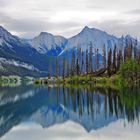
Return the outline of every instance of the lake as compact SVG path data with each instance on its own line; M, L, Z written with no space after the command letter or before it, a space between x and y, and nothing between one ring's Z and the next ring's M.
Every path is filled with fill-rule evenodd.
M43 86L23 85L15 87L1 87L0 90L0 139L3 140L69 140L123 140L125 139L130 140L140 140L140 126L139 122L140 116L140 88L124 88L118 89L106 88L90 86L91 85L82 87L82 86L69 87L59 86L61 87L53 86Z

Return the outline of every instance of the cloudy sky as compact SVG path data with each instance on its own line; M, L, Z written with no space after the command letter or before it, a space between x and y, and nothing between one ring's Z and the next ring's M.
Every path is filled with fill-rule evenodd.
M41 31L45 31L50 32L54 34L59 34L64 36L68 38L78 33L85 26L87 26L101 29L118 36L129 34L140 39L140 0L0 0L0 25L2 26L12 33L21 37L27 38L31 38L38 35Z

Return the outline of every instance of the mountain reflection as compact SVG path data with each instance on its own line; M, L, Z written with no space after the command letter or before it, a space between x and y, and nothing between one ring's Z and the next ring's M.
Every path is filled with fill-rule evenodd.
M120 89L102 88L90 86L85 88L67 87L61 86L63 87L45 87L23 86L13 88L1 88L0 91L0 136L3 136L7 132L13 127L25 121L32 121L38 123L43 127L46 128L50 126L70 120L74 122L78 123L85 128L88 132L94 129L98 129L109 124L110 123L119 119L124 119L124 127L126 124L125 119L130 123L134 124L139 122L140 102L140 92L139 88L125 89Z

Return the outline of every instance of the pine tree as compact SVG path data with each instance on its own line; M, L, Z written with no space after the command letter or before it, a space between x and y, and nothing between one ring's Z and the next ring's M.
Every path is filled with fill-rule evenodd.
M115 70L119 71L121 63L123 62L123 58L122 51L120 49L119 52L117 54L117 69Z
M93 60L92 62L93 50L92 49L93 47L91 42L90 44L89 57L89 70L91 74L93 71Z
M128 52L128 58L132 59L130 58L132 58L132 53L133 47L132 40L131 40L129 45Z
M63 58L63 62L62 71L62 76L64 80L65 74L65 69L66 63L65 58Z
M96 70L100 69L99 68L99 50L97 48L96 53Z
M86 49L86 74L88 74L89 70L89 66L88 53L88 49Z
M124 36L122 34L121 40L121 44L120 44L122 48L122 56L123 58L122 59L123 63L125 59L124 55L125 56L124 52L125 54L125 49L126 45L125 47L126 43L124 43Z
M112 65L111 67L112 63L112 52L111 47L108 53L108 63L107 70L109 78L111 75L111 69Z
M70 72L69 59L69 54L67 50L66 51L66 56L68 57L65 57L65 63L66 67L65 70L66 68L65 73L68 78L70 76Z
M59 72L59 66L58 61L59 63L57 56L55 60L56 61L55 64L56 62L55 66L56 70L55 74L56 78L58 78Z
M140 64L140 50L138 50L138 54L137 58L138 60L137 59L139 66Z
M116 44L115 44L113 52L113 67L115 73L116 71Z
M82 50L82 57L81 68L80 72L81 70L81 74L83 72L84 64L84 52Z
M80 68L81 64L81 48L78 48L77 53L78 64L79 66L78 65L79 69L79 75L81 72Z
M70 69L69 62L68 58L66 62L67 69L67 73L66 74L68 78L70 75Z
M48 71L48 77L50 80L52 68L51 62L49 60Z
M127 38L126 42L126 46L124 51L126 51L124 53L125 57L124 55L125 61L127 58L131 59L132 57L132 51L133 47L132 40L128 40Z
M137 50L138 52L137 47L137 39L135 40L134 49L134 59L137 59Z
M106 48L104 43L103 50L103 65L105 69L106 67Z
M71 71L71 75L74 76L75 74L75 64L76 64L75 62L76 58L75 53L73 50L72 56L72 60Z
M76 64L76 74L79 75L80 73L79 61L77 57Z

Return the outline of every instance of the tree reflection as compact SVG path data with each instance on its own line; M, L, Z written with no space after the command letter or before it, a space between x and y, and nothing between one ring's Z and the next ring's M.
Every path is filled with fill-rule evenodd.
M44 116L43 119L48 117L51 120L42 120L43 126L48 127L57 123L62 123L68 120L71 120L80 124L85 127L86 130L89 131L93 129L97 129L102 127L118 119L124 119L124 127L129 123L134 124L139 123L140 101L140 88L138 87L114 89L108 87L104 88L90 85L85 87L74 87L58 86L54 87L48 86L50 87L34 87L30 86L26 87L10 88L1 88L0 93L0 120L3 120L0 124L0 136L4 135L8 131L14 126L31 117L39 111L41 112L40 116ZM44 122L50 121L48 126ZM42 112L41 109L44 108ZM51 114L48 113L51 112ZM59 117L59 119L56 118Z
M123 88L119 90L115 90L110 88L103 88L91 87L91 86L88 88L73 88L71 87L67 88L63 86L64 87L57 87L63 89L61 95L60 94L56 94L59 96L63 96L63 101L62 99L63 104L68 110L71 109L71 110L79 115L79 118L86 114L87 115L92 119L92 123L94 123L94 119L99 115L104 115L104 119L108 119L110 116L114 116L117 118L122 118L127 119L128 122L133 124L136 119L139 122L140 101L140 95L139 88L129 88L125 89Z

